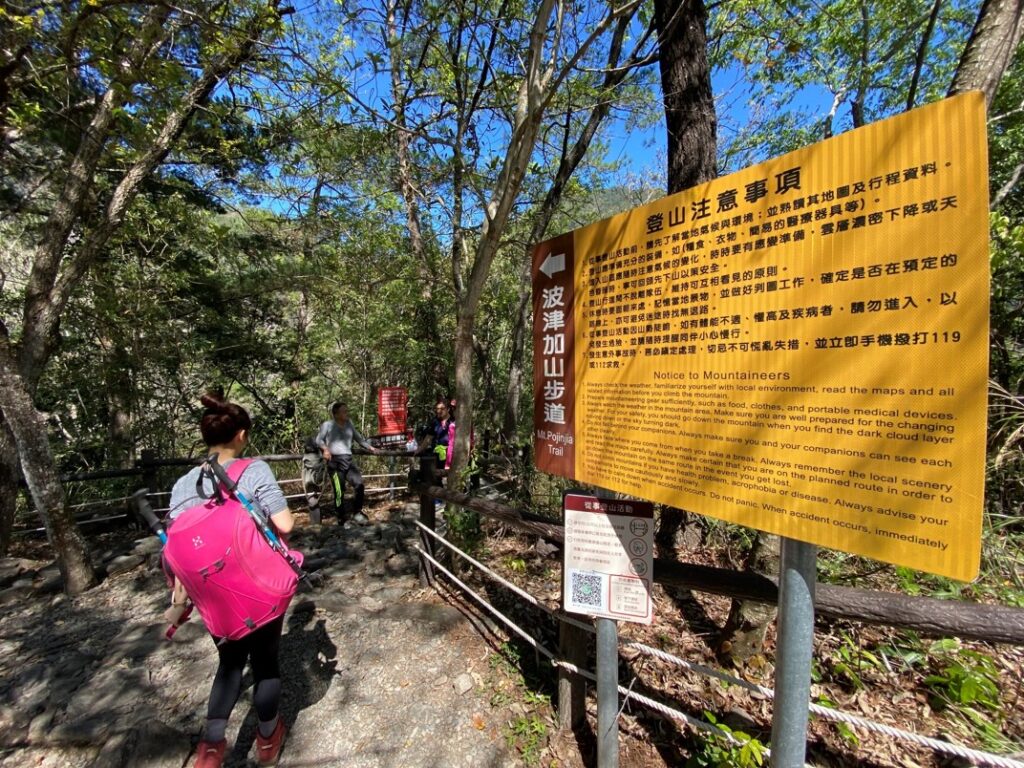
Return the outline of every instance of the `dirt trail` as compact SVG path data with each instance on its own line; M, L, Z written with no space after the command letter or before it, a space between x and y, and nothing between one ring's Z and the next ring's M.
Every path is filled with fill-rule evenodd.
M398 505L368 526L342 528L333 524L299 530L293 542L326 579L323 588L295 597L282 638L283 714L291 730L280 766L393 766L401 768L511 766L519 764L502 737L503 713L490 706L484 681L491 651L457 609L428 598L419 588L412 544L416 508ZM172 643L163 639L160 619L167 593L156 563L156 539L145 538L105 553L110 575L103 586L71 601L59 593L54 571L41 562L0 560L0 607L0 768L29 765L44 768L178 768L191 765L215 665L213 645L198 619L183 626ZM248 680L229 727L229 768L252 765L255 721Z

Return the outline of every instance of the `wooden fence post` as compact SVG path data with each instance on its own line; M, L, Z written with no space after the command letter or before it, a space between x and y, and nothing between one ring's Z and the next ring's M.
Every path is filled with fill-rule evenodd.
M558 672L558 726L560 730L575 730L584 722L585 714L586 680L581 676L559 667ZM559 658L580 668L584 667L587 662L589 633L574 624L559 620Z
M421 492L420 497L420 523L431 531L436 531L436 510L433 498ZM435 466L436 460L434 454L429 453L421 456L419 465L420 483L426 485L432 485L435 480ZM421 558L419 575L421 586L433 586L434 578L431 564L425 558ZM434 557L436 551L433 538L428 534L421 531L420 536L422 548L427 553Z
M142 477L144 486L148 488L151 494L158 492L157 481L156 453L150 449L145 449L141 451L141 457L137 464L142 470Z

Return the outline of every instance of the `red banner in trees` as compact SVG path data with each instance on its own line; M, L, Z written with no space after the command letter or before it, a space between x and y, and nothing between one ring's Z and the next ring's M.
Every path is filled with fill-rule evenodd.
M390 435L405 434L406 426L408 407L408 393L404 387L383 387L378 390L378 435Z

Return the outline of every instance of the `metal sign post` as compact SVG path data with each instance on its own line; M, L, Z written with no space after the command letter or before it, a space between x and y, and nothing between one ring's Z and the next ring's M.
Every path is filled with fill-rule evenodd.
M814 629L814 602L816 579L817 546L783 537L781 546L780 585L775 680L775 693L771 742L771 765L775 768L801 768L805 765L806 735L808 721Z
M596 642L597 744L598 768L618 768L619 763L618 730L618 651L617 622L609 618L597 617L595 621L596 627Z
M654 616L651 594L653 563L653 504L630 499L616 499L608 492L598 488L597 496L569 490L563 497L565 532L563 568L563 607L568 612L593 616L596 624L597 726L597 768L618 768L618 650L617 619L649 624Z

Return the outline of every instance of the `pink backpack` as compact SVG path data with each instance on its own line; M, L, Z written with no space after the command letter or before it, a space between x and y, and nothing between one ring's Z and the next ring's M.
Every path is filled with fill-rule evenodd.
M284 614L297 588L298 576L280 552L274 550L234 493L216 493L210 499L181 513L167 532L167 541L163 553L166 566L180 582L198 610L208 630L217 638L237 640ZM229 478L236 482L251 462L240 458L225 468ZM297 564L301 565L302 553L289 551Z

